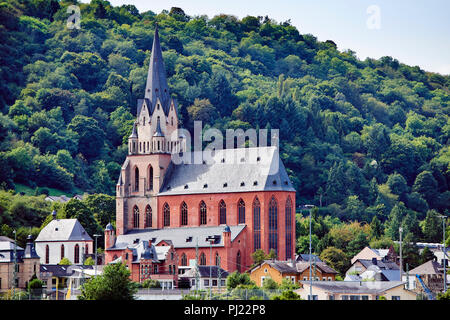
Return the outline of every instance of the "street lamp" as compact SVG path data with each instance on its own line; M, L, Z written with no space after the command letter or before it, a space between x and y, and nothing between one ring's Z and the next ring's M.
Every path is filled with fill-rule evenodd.
M401 227L399 228L400 238L400 281L402 281L402 236L403 228Z
M210 243L210 272L209 287L209 291L210 299L211 301L212 293L212 244L215 240L215 238L211 236L210 236L205 239Z
M310 265L309 268L310 288L310 300L313 300L312 291L312 248L312 242L311 223L311 215L312 209L316 206L312 205L305 205L305 207L309 209L309 261Z
M95 278L97 275L97 238L101 236L102 235L96 234L92 235L95 237Z
M445 232L446 232L445 227L446 227L445 223L447 216L441 215L440 214L439 218L442 218L443 226L443 254L444 278L444 294L447 290L447 286L446 263L446 246L445 241L446 243Z

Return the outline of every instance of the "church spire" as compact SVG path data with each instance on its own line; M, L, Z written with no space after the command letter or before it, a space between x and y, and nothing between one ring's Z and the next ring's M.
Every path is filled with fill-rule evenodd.
M170 96L166 76L165 70L159 38L158 26L156 25L149 67L147 80L145 92L145 98L149 99L154 107L158 98L161 100L162 107L166 114L168 114L169 108L169 104Z

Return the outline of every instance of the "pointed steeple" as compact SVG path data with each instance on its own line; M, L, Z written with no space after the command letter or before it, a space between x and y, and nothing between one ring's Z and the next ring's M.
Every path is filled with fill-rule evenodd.
M164 137L164 133L163 135L160 124L160 120L158 116L157 123L157 127L153 136L156 137Z
M156 104L157 98L159 98L161 102L164 111L168 115L170 96L166 75L163 59L162 52L159 39L158 26L156 25L151 55L146 86L145 93L145 98L148 98L151 102L153 106Z
M132 132L129 138L136 138L138 137L136 125L136 122L134 122L133 125Z

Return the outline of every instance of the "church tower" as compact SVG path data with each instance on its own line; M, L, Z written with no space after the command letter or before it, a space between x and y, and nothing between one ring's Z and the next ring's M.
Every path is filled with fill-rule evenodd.
M132 229L155 228L160 227L157 217L158 212L156 197L163 183L163 179L171 160L171 153L183 152L183 140L178 137L178 125L177 104L176 100L170 97L159 38L158 27L156 26L147 78L144 98L137 101L137 113L132 132L128 140L128 155L122 167L119 179L116 188L117 235L123 234Z

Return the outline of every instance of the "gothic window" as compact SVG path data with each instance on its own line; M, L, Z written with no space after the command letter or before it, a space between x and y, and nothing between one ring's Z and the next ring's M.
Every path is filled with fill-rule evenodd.
M65 256L65 248L63 244L61 246L61 261Z
M145 211L145 228L153 227L152 226L152 210L150 206L151 205L147 205Z
M135 228L139 228L139 210L137 206L134 206L133 211L133 227Z
M245 223L245 204L243 200L241 199L240 198L238 205L238 223Z
M181 266L187 266L187 257L185 253L183 253L181 257Z
M50 258L49 251L49 245L46 245L45 252L45 263L48 264L49 264L49 256Z
M136 166L135 171L135 178L134 191L139 191L139 170Z
M170 226L170 208L168 204L166 202L163 207L163 225L166 226Z
M199 265L206 265L206 257L205 253L201 253L200 258Z
M201 201L200 206L200 224L203 225L207 224L207 209L206 205L204 201Z
M236 267L238 272L241 273L241 254L239 250L236 257Z
M173 127L173 117L171 117L171 124Z
M277 221L278 213L277 203L273 195L269 204L269 250L273 248L277 254L278 248L277 246L278 242L278 225Z
M79 245L77 244L75 245L74 254L74 263L77 264L79 263L79 258L80 254Z
M261 248L261 216L260 212L261 208L260 207L260 203L257 197L256 197L253 203L253 235L254 251Z
M184 201L181 205L181 211L180 209L181 215L181 225L185 226L188 225L188 208L185 202Z
M219 224L226 224L226 205L224 201L222 199L219 204Z
M288 197L286 202L285 211L285 232L286 240L285 242L286 246L285 251L286 249L286 260L291 259L292 257L292 204L291 199L292 198Z
M149 166L148 171L148 190L153 190L153 168L150 164Z

